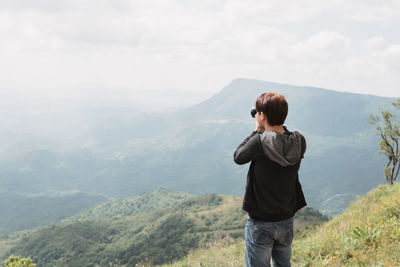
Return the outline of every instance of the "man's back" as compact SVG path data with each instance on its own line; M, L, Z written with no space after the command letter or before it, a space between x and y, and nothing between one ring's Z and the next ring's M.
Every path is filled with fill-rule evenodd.
M245 259L246 267L270 266L271 256L275 266L290 266L291 248L293 237L293 215L306 204L298 176L300 164L306 149L306 140L299 132L290 132L283 125L288 112L288 104L284 96L276 93L265 93L257 98L255 112L250 112L256 120L256 128L237 148L234 153L234 161L238 164L243 164L251 162L247 177L246 189L242 208L250 214L245 229Z

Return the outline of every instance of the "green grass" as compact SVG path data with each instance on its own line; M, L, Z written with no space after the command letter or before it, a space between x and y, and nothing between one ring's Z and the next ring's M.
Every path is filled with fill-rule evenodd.
M400 185L396 184L392 186L388 185L382 186L370 192L365 196L359 198L356 202L352 203L346 212L334 218L307 238L296 240L293 245L293 260L297 265L306 266L319 266L323 265L334 266L400 266L400 202Z
M239 267L244 265L244 241L237 241L232 243L228 240L221 240L213 243L207 248L201 249L194 252L189 255L182 260L171 264L161 265L164 267L221 267ZM142 266L146 266L144 263Z
M292 252L292 266L400 266L400 184L382 186L370 192L365 196L359 197L357 201L353 202L344 213L319 226L313 228L308 227L296 232ZM217 243L207 249L195 250L182 260L162 266L166 267L211 266L243 266L244 256L244 241L237 241L232 244Z

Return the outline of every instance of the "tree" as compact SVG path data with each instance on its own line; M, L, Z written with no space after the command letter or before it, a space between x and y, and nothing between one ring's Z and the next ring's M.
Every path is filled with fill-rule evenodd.
M400 136L399 123L396 119L395 115L386 110L380 110L380 116L376 115L370 115L370 124L376 125L377 135L381 137L379 144L379 152L387 156L388 158L388 163L384 171L387 184L388 183L393 184L397 177L399 173L400 163L400 155L399 146ZM391 104L395 107L400 110L400 99L399 99Z
M17 256L12 255L4 262L4 266L7 267L36 267L36 264L32 263L32 260L30 259L20 258Z

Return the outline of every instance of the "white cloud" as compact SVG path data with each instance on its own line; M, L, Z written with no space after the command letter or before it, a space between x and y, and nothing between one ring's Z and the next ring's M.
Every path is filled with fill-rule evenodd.
M59 11L63 9L68 5L68 1L64 0L57 1L49 0L37 0L33 1L27 0L5 0L0 2L0 10L6 10L14 12L21 12L25 11L34 10L42 12L47 12L51 13Z
M37 0L0 1L0 88L17 88L21 90L48 93L76 94L83 88L129 88L125 91L163 88L193 91L205 90L211 93L220 89L232 79L239 76L286 83L305 84L330 88L363 92L373 92L375 76L387 91L378 91L379 94L394 95L395 89L399 87L398 49L396 40L400 10L398 1L379 2L375 1L341 0L324 1L264 0L241 1L237 0L145 0ZM365 20L385 23L384 32L369 32L370 23L363 24ZM330 26L342 23L346 22L346 29ZM366 14L364 19L356 18Z
M375 36L373 37L368 39L361 42L362 47L367 50L375 50L380 49L385 46L387 45L388 41L386 40L381 36Z
M400 6L400 2L396 0L385 0L384 2L377 0L354 0L352 1L348 1L343 7L343 18L349 20L360 22L391 22L400 20L399 14Z
M347 55L350 48L351 43L350 39L345 37L338 33L334 32L321 32L302 42L294 45L291 50L291 55L296 59L307 58L307 61L313 60L316 61L324 61L325 64L327 60L332 61Z
M294 22L306 20L320 12L319 8L317 7L310 6L307 1L282 0L282 1L267 0L249 1L234 0L234 1L225 1L225 11L228 15L227 18L232 21L247 21L256 24L277 24Z
M375 57L376 57L384 62L385 62L386 66L387 66L387 70L391 70L396 73L400 73L400 44L395 44L388 47L388 48L381 52L376 53Z

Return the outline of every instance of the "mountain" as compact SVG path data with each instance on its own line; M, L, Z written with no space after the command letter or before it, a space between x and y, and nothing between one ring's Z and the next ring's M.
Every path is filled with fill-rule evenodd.
M386 158L377 154L378 142L374 127L368 124L369 115L389 106L394 99L369 95L352 94L317 88L280 84L248 79L235 79L217 94L198 104L172 113L156 114L136 113L127 109L120 110L100 109L84 113L86 119L80 119L78 127L73 123L67 133L78 132L69 136L63 145L51 139L30 138L37 143L29 146L18 139L7 147L13 157L0 156L0 182L6 191L29 193L46 193L56 191L76 190L100 194L118 198L126 197L151 191L161 186L197 195L212 193L242 195L245 185L247 166L238 166L233 163L232 156L236 147L254 129L254 121L248 113L256 98L263 92L274 91L284 94L289 102L289 113L286 124L290 130L299 130L307 138L307 149L300 173L300 179L309 205L328 215L337 215L358 195L363 194L385 181L376 179L383 171Z
M344 213L321 225L314 229L295 234L295 238L292 247L292 265L297 266L400 266L400 246L398 241L400 237L400 204L398 200L400 192L400 185L396 184L392 186L387 185L377 188L353 202ZM199 266L244 266L244 241L239 241L232 244L217 243L209 248L195 250L183 259L163 266L168 267Z
M93 266L97 264L101 266L107 266L111 264L133 266L148 259L155 264L160 264L182 258L194 249L205 246L218 240L232 240L243 239L244 227L247 216L241 209L242 197L212 194L182 201L169 208L158 209L133 215L116 218L106 214L118 214L119 205L110 205L112 210L99 209L104 213L97 217L106 219L87 221L70 221L42 228L22 235L12 240L1 240L0 247L8 243L8 249L1 252L3 260L12 254L30 258L40 266ZM317 212L308 208L300 211L295 219L296 229L303 229L308 226L322 223L328 219ZM152 199L154 203L159 199L161 204L163 198L155 197L166 193L159 190L148 194L148 199ZM135 201L129 200L133 207L145 200L145 195ZM182 196L176 192L177 197Z
M29 196L7 192L0 192L0 233L11 233L9 232L31 229L59 222L63 219L79 213L87 208L108 200L107 198L97 195L90 195L79 192L65 193L61 194Z

